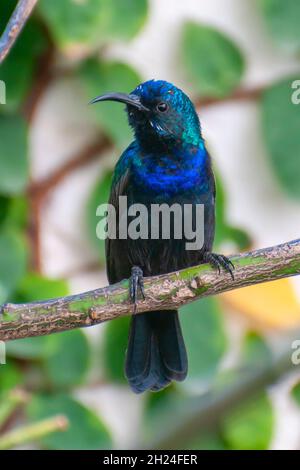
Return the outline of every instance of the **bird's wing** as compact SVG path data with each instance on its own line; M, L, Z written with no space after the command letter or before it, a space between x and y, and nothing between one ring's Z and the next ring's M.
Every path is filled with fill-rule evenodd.
M107 276L110 283L118 282L118 276L116 272L115 265L115 257L120 255L119 251L116 246L117 240L112 239L108 237L106 240L105 248L106 250L106 264ZM126 195L127 191L129 176L129 168L123 174L116 182L114 181L112 185L111 190L109 201L109 204L113 205L115 209L117 220L119 216L119 196Z
M213 200L215 200L216 196L216 183L214 174L212 164L212 159L209 153L207 151L208 155L208 160L209 164L208 165L209 177L212 184L212 188Z

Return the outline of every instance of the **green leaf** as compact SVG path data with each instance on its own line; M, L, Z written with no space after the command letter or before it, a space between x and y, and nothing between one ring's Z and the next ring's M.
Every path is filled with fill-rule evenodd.
M284 49L289 52L296 52L300 50L299 20L300 14L300 2L297 0L258 0L258 4L260 5L265 20L268 28L275 42Z
M25 242L22 236L21 236L16 232L12 230L7 230L0 232L0 304L6 302L13 293L17 287L25 273L27 262L27 252Z
M237 450L265 450L269 447L273 432L274 426L274 414L271 401L264 391L263 393L242 404L237 406L224 420L221 426L221 430L222 436L229 448Z
M299 163L300 147L299 131L300 125L300 106L293 104L291 99L293 91L291 87L294 79L290 78L272 86L263 94L262 103L262 118L263 134L270 157L274 172L286 193L295 198L300 198L300 187L299 183L300 175L300 167Z
M57 45L62 48L74 45L79 43L88 45L94 43L97 39L97 31L101 37L101 31L98 26L104 21L102 19L105 12L103 8L104 0L87 0L83 1L65 0L41 0L38 6L40 12L44 18L50 30Z
M99 219L96 215L96 211L98 206L102 204L108 203L112 179L112 172L113 171L109 170L102 174L101 178L94 187L87 206L87 225L88 229L89 237L91 241L97 249L99 253L99 260L101 264L105 264L105 240L98 239L96 235L96 230Z
M66 281L49 279L33 273L27 273L25 277L22 280L14 297L14 301L20 303L32 302L40 300L45 300L57 297L68 295L69 291ZM38 360L47 358L51 352L53 354L53 344L56 340L52 340L52 336L47 336L43 337L38 337L28 338L7 342L7 355L23 360Z
M144 417L143 422L145 443L157 438L158 428L161 432L162 424L163 422L166 428L174 416L182 416L182 411L185 410L188 404L188 399L174 383L156 393L147 392L146 397L146 401L144 411Z
M122 317L111 322L106 326L103 349L103 355L104 367L108 378L113 381L119 383L126 383L124 372L125 355L128 341L129 317Z
M180 318L188 355L189 365L189 373L186 382L191 384L212 378L216 371L227 347L227 342L224 330L223 319L218 303L215 299L210 298L189 304L180 309Z
M291 391L291 394L296 403L300 406L300 382L299 382L295 384Z
M66 389L78 385L82 383L88 371L90 364L90 349L88 341L84 333L80 330L76 330L43 337L28 338L7 342L7 356L17 358L23 360L37 360L41 362L42 370L48 385L56 389Z
M28 181L29 175L28 150L27 133L25 122L22 118L15 116L8 116L0 115L0 140L1 144L0 149L0 193L7 195L16 195L24 190Z
M269 347L265 341L258 333L252 331L248 331L243 340L242 346L241 357L241 361L243 365L250 365L255 366L259 365L261 366L267 363L272 359L272 355L271 351Z
M236 45L228 37L211 27L193 23L188 23L184 25L182 44L182 58L186 74L189 79L194 90L200 97L207 98L221 98L231 94L235 88L239 85L244 71L244 60L242 54Z
M4 364L0 365L0 392L6 391L11 389L17 386L17 385L21 384L23 378L20 370L16 364L10 359L8 359L6 364Z
M2 226L4 221L5 221L9 210L10 200L8 197L0 195L0 226Z
M0 226L4 227L7 229L13 229L22 230L26 228L28 220L28 202L26 198L22 196L13 197L13 198L1 195L0 196Z
M112 39L127 39L136 34L145 21L147 13L147 0L115 0L112 2L108 0L86 0L82 1L72 0L40 0L39 9L46 21L58 46L64 48L79 44L88 46L99 45L104 43Z
M7 207L6 216L4 220L5 222L5 227L20 230L26 229L28 221L29 210L29 206L27 198L23 196L18 196L13 198L8 199L8 203Z
M84 333L79 330L75 330L49 336L48 343L48 350L49 352L44 362L44 368L48 382L57 390L59 388L68 388L82 383L90 364L90 350L88 341Z
M189 439L188 446L184 444L183 448L186 448L190 450L226 450L224 443L220 437L216 432L207 432L209 433L202 434L190 440Z
M17 301L20 303L24 303L37 301L48 300L54 298L66 296L69 294L69 289L67 281L63 280L51 279L47 278L35 273L27 273L23 279L18 289L17 296Z
M17 4L17 0L1 0L1 7L0 26L0 30L3 31L7 24Z
M79 76L85 95L86 102L99 95L108 92L115 91L130 92L142 81L137 73L129 66L121 63L105 62L100 62L95 59L90 59L83 64L79 71ZM132 139L132 133L129 128L124 108L120 103L103 103L91 105L90 109L96 121L113 140L119 148L123 149Z
M41 26L35 20L30 20L25 26L20 36L4 62L0 67L0 80L4 81L6 85L6 104L1 106L1 111L6 112L16 111L20 107L31 88L38 58L44 53L48 44ZM2 1L1 3L1 16L2 14ZM11 0L7 1L11 4Z
M7 356L22 360L39 360L44 359L48 356L49 352L49 337L44 336L37 337L27 338L10 341L7 343L6 348Z
M102 24L103 29L102 34L107 40L114 39L129 39L135 35L141 28L144 24L147 17L148 9L148 0L116 0L112 1L106 1L105 8L105 20Z
M54 395L46 395L34 396L27 408L27 412L29 419L35 422L58 415L65 415L69 421L69 427L65 433L57 432L42 438L39 441L43 448L62 450L94 450L110 448L112 444L110 436L106 427L92 411L67 395L60 394Z
M214 245L219 248L224 244L229 243L229 244L234 243L237 247L237 249L244 250L251 246L251 240L248 234L243 230L239 228L231 226L226 219L226 208L227 204L226 197L221 178L220 177L216 171L216 192L217 196L216 203L216 229Z

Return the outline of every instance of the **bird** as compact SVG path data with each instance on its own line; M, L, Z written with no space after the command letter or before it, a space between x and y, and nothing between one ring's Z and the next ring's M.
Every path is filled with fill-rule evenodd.
M215 210L216 188L211 158L203 137L199 118L194 105L186 93L172 83L162 80L149 80L138 85L131 93L111 92L96 97L90 102L93 104L105 101L113 101L125 104L129 124L133 131L134 139L118 160L114 170L109 200L109 204L113 205L118 213L120 196L126 196L128 206L135 204L142 204L150 210L153 204L178 204L182 208L188 203L192 208L199 204L204 206L203 244L199 250L187 250L185 236L177 240L174 235L174 226L169 240L164 238L160 229L158 238L134 239L117 236L106 239L107 274L110 285L126 278L130 278L129 293L131 301L135 305L140 297L145 298L144 277L168 273L203 263L209 263L220 272L222 268L233 278L234 264L225 256L212 252L215 230ZM188 359L177 309L164 311L160 310L144 313L132 314L125 363L125 374L133 392L158 391L166 387L173 381L182 381L186 378L188 370Z

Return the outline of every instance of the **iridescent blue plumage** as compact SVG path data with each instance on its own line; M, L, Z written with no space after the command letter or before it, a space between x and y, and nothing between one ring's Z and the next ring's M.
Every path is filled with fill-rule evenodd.
M138 287L142 288L142 274L147 276L170 272L186 267L209 261L218 267L222 266L229 270L228 264L223 256L211 254L215 228L215 184L209 155L205 147L198 116L192 103L186 94L172 84L164 81L151 80L140 85L130 94L112 93L96 98L94 102L106 100L120 101L126 103L129 122L134 131L135 139L123 154L116 166L111 191L110 202L119 211L118 200L119 196L127 196L128 205L141 202L149 208L154 203L163 203L195 206L199 204L204 205L204 244L200 250L187 251L185 238L179 239L174 236L168 241L161 236L157 239L108 239L106 248L107 260L107 271L110 284L132 275L131 286L131 297L135 301ZM157 391L169 384L173 380L183 380L187 373L187 358L177 312L177 310L165 312L156 311L132 316L127 354L125 372L132 389L138 393L148 389Z
M129 111L129 122L134 130L136 139L123 154L116 168L116 180L120 177L129 166L132 170L135 184L150 192L157 193L160 197L162 192L167 196L171 196L201 187L203 191L208 191L210 174L207 170L209 158L201 134L199 119L191 101L181 90L168 82L151 80L138 86L133 92L134 96L139 96L142 102L149 107L153 107L161 100L169 106L169 113L160 115L156 113L146 120L133 109Z
M134 141L128 148L122 156L116 168L116 174L115 183L129 167L133 174L132 183L143 192L151 193L161 199L163 196L172 198L177 194L182 194L189 191L193 192L196 186L203 192L208 190L210 176L207 169L209 157L204 146L194 147L196 146L186 145L182 148L174 148L171 155L169 151L163 151L158 154L154 152L149 152L145 153L139 145L138 141Z

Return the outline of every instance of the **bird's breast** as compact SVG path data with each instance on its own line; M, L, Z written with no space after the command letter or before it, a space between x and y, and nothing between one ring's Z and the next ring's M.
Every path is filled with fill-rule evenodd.
M182 194L196 189L197 187L199 191L207 191L209 187L209 182L205 154L198 151L191 154L171 155L150 155L144 156L134 163L133 168L133 172L134 184L141 192L167 196L171 197L177 194Z

